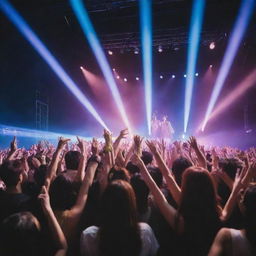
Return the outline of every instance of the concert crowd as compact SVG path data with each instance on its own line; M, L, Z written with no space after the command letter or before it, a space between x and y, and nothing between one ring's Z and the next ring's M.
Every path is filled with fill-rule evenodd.
M118 137L113 139L110 131L104 130L104 140L86 141L78 137L76 144L61 136L56 147L46 141L42 141L28 149L20 148L15 137L10 143L10 148L0 150L0 255L6 256L65 255L98 256L141 256L190 255L195 256L214 255L256 255L256 170L256 147L245 150L228 147L210 147L199 144L196 138L192 136L186 141L174 141L154 138L148 139L135 135L129 139L128 129L121 131Z

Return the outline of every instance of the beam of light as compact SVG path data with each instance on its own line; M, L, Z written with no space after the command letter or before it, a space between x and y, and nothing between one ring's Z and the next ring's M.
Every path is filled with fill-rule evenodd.
M239 46L243 37L251 17L254 9L255 0L243 0L241 5L240 10L228 43L227 49L224 56L219 73L218 74L211 96L204 119L202 127L203 132L205 128L212 111L220 93L230 69L237 52Z
M228 108L231 104L236 102L236 100L240 97L249 89L256 84L256 69L254 69L242 82L238 84L234 90L218 103L214 110L211 114L208 120L208 121L214 119L224 111L228 109ZM202 123L199 127L199 129L202 127Z
M95 30L94 29L88 14L81 0L70 0L71 5L74 12L80 24L85 35L96 58L106 80L115 101L117 108L119 111L123 121L125 125L131 133L131 128L130 123L127 116L124 105L122 100L117 86L110 67L105 54L101 46Z
M139 1L140 9L140 21L141 33L142 55L143 66L144 86L145 101L146 109L146 116L147 120L148 134L151 135L151 129L152 107L152 92L153 88L152 87L152 16L151 12L152 12L151 0L141 0Z
M95 96L99 95L98 96L103 93L103 94L107 93L106 90L105 86L106 84L104 80L100 78L96 75L84 68L81 70L85 79L95 95Z
M32 30L26 22L10 4L7 0L0 0L0 7L4 13L8 18L17 28L33 47L52 69L55 73L61 80L64 84L72 93L79 101L93 116L105 129L108 129L106 125L97 112L93 106L89 101L83 94L74 82L68 75L56 59L47 48L39 38Z
M189 39L188 50L187 65L186 78L185 93L184 120L184 133L186 133L189 119L191 104L192 100L192 96L194 84L195 71L198 53L199 44L203 18L205 4L205 0L194 0L192 9L192 13L190 26Z
M11 126L7 126L3 124L0 124L0 134L4 136L13 136L31 138L35 138L41 140L56 140L60 137L63 137L71 139L73 141L77 141L77 139L76 135L65 134L61 133L52 132L37 130L24 128ZM79 137L87 140L91 140L92 139L91 137L87 137L79 136Z

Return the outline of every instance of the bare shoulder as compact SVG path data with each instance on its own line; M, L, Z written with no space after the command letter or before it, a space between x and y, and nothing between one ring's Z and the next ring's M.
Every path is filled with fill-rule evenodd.
M227 228L223 228L221 229L220 229L216 236L212 245L209 253L208 256L216 256L227 255L231 255L232 250L231 246L231 230Z

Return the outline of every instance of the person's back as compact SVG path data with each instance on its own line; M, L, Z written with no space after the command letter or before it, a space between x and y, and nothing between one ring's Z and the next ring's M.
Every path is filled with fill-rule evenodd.
M155 255L158 248L158 244L151 228L145 223L138 223L137 218L135 194L130 184L121 180L114 181L107 187L102 196L101 207L101 216L100 227L92 226L83 231L80 244L82 255L96 256L101 255L109 256L112 255L124 256L129 255L138 256Z
M238 200L239 207L244 219L244 229L238 230L237 229L225 228L221 229L216 236L208 256L216 256L220 255L235 256L241 255L246 256L252 256L256 254L256 184L252 185L245 189L244 195L240 194L241 198Z
M22 171L21 165L19 161L15 160L16 161L7 161L2 164L0 168L0 177L5 182L6 190L0 192L0 203L1 207L0 212L0 221L2 222L5 218L14 213L32 210L32 201L30 197L26 194L22 193L21 184L23 180L22 174L23 170Z

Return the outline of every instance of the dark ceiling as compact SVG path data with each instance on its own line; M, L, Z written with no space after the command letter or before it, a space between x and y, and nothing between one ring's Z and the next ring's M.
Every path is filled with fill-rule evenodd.
M0 89L0 123L33 126L34 114L33 96L38 88L48 94L50 105L50 127L63 127L70 130L89 119L88 115L73 96L64 88L62 83L11 23L7 18L0 13L0 67L1 84ZM78 66L84 65L95 74L101 74L99 67L67 0L9 0L60 62L64 68L79 85L82 91L94 102L95 99ZM154 75L158 77L160 73L164 75L173 73L182 78L165 94L168 95L166 101L159 99L170 109L180 109L173 116L180 120L183 112L183 96L184 90L182 77L186 69L187 48L189 27L192 1L180 0L153 0L153 15ZM140 30L138 0L85 0L85 4L90 13L93 25L105 49L112 49L115 53L112 57L108 56L111 67L117 68L121 76L127 75L129 81L134 81L136 75L142 76L141 55L134 55L133 51L136 47L140 48ZM239 10L240 0L207 0L202 31L201 46L198 59L197 70L200 74L205 72L209 64L214 64L217 73L226 49L231 29ZM227 79L227 84L223 93L227 94L255 65L256 53L256 18L254 14L246 33L232 68L231 76ZM243 99L243 105L250 101L249 112L253 114L255 123L255 89ZM211 41L217 42L215 51L210 51L208 46ZM155 87L164 91L165 86L156 80ZM160 44L165 50L161 56L156 50ZM235 108L234 112L241 111L242 105ZM67 121L67 117L72 118L72 123ZM202 88L198 86L196 96ZM13 98L14 91L18 97ZM60 112L66 112L64 117ZM96 124L91 119L92 125ZM208 98L203 100L207 103Z

